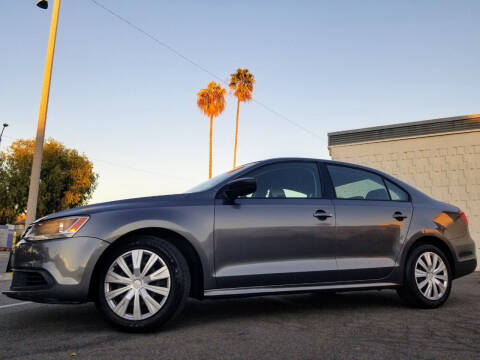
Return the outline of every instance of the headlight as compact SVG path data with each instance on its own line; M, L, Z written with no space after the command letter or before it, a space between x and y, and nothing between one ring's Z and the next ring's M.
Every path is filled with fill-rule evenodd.
M81 216L77 217L67 217L43 221L34 224L25 232L24 239L32 241L45 240L49 239L71 237L86 223L89 218L88 216Z

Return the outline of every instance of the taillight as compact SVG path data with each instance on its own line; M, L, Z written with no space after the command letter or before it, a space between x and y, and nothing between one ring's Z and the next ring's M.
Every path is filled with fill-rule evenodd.
M462 211L460 211L459 214L460 218L464 221L465 225L469 226L468 225L468 220L465 213Z

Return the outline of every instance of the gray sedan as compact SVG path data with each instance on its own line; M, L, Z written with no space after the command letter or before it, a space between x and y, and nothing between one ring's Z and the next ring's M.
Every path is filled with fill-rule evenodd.
M13 298L50 303L79 303L94 300L108 321L121 328L132 331L143 331L157 327L179 314L188 297L203 298L323 291L343 291L394 288L408 305L432 309L443 304L449 296L454 279L474 271L477 264L474 243L469 234L467 216L457 207L437 201L399 180L379 171L357 165L316 159L283 158L257 162L245 165L211 179L183 194L133 199L93 205L56 213L38 220L28 227L14 251L13 262L14 273L11 288L5 294Z

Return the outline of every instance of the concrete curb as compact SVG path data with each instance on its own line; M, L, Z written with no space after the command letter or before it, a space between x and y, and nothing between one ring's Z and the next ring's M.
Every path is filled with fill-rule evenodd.
M11 281L12 279L12 273L0 273L0 281Z

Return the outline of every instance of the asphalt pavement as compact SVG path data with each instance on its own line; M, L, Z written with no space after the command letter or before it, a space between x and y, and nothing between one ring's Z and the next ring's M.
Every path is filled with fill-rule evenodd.
M445 359L480 359L480 272L455 281L451 297L443 307L435 310L422 310L405 307L393 290L354 292L339 294L308 294L200 301L192 300L181 316L162 330L147 334L129 334L116 331L106 324L93 304L75 305L49 305L19 302L0 295L0 359L213 359ZM8 289L9 281L0 281L0 290Z

